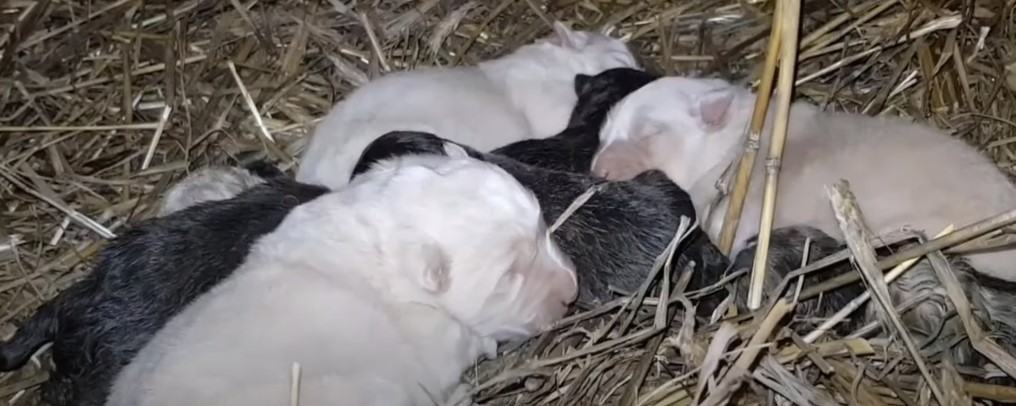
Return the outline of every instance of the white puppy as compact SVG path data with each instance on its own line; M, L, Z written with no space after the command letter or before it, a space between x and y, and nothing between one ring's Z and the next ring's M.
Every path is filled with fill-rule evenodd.
M934 128L893 117L871 117L854 114L822 112L813 104L798 102L793 105L780 175L774 227L809 224L838 239L843 237L829 204L826 187L842 179L849 181L873 232L881 234L907 226L933 234L950 224L961 226L1016 207L1016 188L990 160L962 141ZM650 167L660 169L691 194L697 210L704 218L706 205L718 195L714 186L727 166L743 148L755 98L748 90L717 79L662 78L636 91L616 106L601 132L601 148L593 162L593 171L612 179L626 179ZM775 108L773 102L732 252L737 252L748 238L758 233L766 157ZM976 270L1004 280L1016 281L1016 249L969 254L970 263ZM717 239L727 204L726 199L717 206L710 223L704 225L711 238Z
M410 156L382 162L346 187L295 208L276 230L256 243L246 261L235 274L190 305L168 323L118 376L107 404L113 406L211 405L222 406L289 405L292 364L300 363L300 406L372 405L385 406L441 404L458 387L461 373L482 355L495 356L496 341L527 338L561 318L578 291L572 263L549 238L536 198L502 169L467 157L457 150L454 157Z
M485 152L519 140L551 136L564 129L577 99L574 89L575 75L581 74L593 75L608 69L620 67L637 67L635 59L623 42L597 33L572 30L560 23L554 23L554 36L522 47L507 55L472 66L445 68L430 67L387 74L358 88L335 106L317 127L302 157L296 177L298 181L335 188L346 184L359 157L368 144L381 135L396 130L412 130L434 133Z

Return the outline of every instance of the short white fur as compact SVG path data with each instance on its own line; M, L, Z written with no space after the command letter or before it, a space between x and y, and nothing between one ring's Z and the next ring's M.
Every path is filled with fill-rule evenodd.
M231 276L176 315L117 377L108 406L214 405L249 406L288 404L291 364L301 364L301 406L345 404L386 406L438 404L460 386L460 374L480 356L495 356L496 342L530 337L562 317L577 293L574 267L547 235L536 197L500 168L469 158L426 155L382 161L346 187L295 208L276 230L256 243L244 265Z
M843 178L849 181L873 232L881 234L907 226L932 233L950 224L965 225L1016 207L1016 188L989 159L964 142L930 126L912 123L898 117L870 117L853 114L821 112L814 104L794 102L780 175L774 227L809 224L836 238L843 240L824 188ZM592 170L611 179L624 179L650 168L660 169L691 194L700 217L718 192L714 187L724 170L743 148L755 96L747 90L717 79L662 78L635 92L617 105L601 131L601 145ZM737 252L748 238L757 234L760 220L765 158L773 122L773 102L732 251ZM970 264L978 271L1007 281L1016 281L1016 250L969 254ZM716 241L727 205L726 199L719 204L705 227L710 237Z
M572 30L557 21L551 37L521 47L502 57L482 62L476 66L428 67L391 73L377 78L358 88L337 104L317 126L303 154L296 177L298 181L335 188L346 184L360 155L370 142L384 134L396 130L430 132L485 152L519 140L551 136L564 129L577 99L573 88L576 74L593 75L612 68L638 66L624 42L598 33Z

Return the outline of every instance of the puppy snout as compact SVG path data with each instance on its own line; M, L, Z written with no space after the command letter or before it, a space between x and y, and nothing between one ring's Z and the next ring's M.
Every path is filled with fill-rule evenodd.
M610 174L608 169L609 165L602 164L602 160L598 160L594 164L591 171L594 175L600 177L609 179Z
M617 181L630 180L643 171L636 160L625 156L615 148L608 147L598 153L590 171L595 175L611 181Z
M552 241L548 235L545 239L543 246L546 270L552 275L554 291L565 309L578 298L578 290L577 273L573 261Z

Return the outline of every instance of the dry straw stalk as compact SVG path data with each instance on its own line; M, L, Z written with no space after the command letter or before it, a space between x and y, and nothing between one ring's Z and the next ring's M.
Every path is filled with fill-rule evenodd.
M745 150L736 166L736 175L728 206L724 218L718 246L723 253L730 254L738 225L760 145L760 141L770 104L775 73L780 54L780 47L783 41L781 31L783 2L777 0L760 84L745 146Z
M762 214L759 226L758 243L751 275L747 301L749 309L758 309L761 305L768 253L776 202L777 184L783 152L789 125L789 119L796 69L800 12L800 0L785 0L778 2L782 5L780 26L781 50L777 111L770 146L769 155L766 162L766 175L762 206ZM759 93L758 97L771 97Z
M828 194L841 230L865 281L866 285L878 304L883 319L888 319L902 340L934 396L940 405L945 405L945 396L918 349L917 344L892 303L886 282L882 278L873 247L868 243L872 236L864 221L862 212L849 188L849 182L842 180L829 187Z
M774 1L708 0L671 1L589 0L446 0L349 2L341 0L184 0L176 2L125 0L52 1L18 0L0 2L0 247L0 339L7 339L30 313L88 272L88 263L109 239L145 218L168 185L198 167L268 157L287 170L306 145L307 135L335 103L378 74L424 66L469 65L507 52L551 32L548 21L561 20L579 29L598 29L626 39L651 67L670 74L721 77L759 85L755 113L746 138L771 137L776 66L780 65L784 16L773 17ZM659 280L634 295L569 316L552 331L525 343L506 346L498 360L484 361L466 375L485 406L664 404L690 405L697 399L742 404L831 399L850 404L919 405L926 390L909 353L879 340L827 332L810 343L801 336L822 323L798 314L806 300L822 300L838 286L859 280L857 271L794 292L793 286L835 266L847 265L850 250L812 262L787 276L759 310L736 316L697 319L686 309L707 306L701 298L748 274L749 268L729 274L718 286L685 292L683 279L659 294ZM794 95L830 109L907 116L937 124L983 150L1010 174L1016 165L1016 19L1012 18L1014 0L885 2L872 0L802 2ZM935 258L976 244L956 246L1016 221L1015 210L878 259L882 271L914 257ZM938 383L944 394L1013 402L1013 389L980 380L988 370L952 368L929 355L928 368L950 379ZM945 284L973 347L1004 371L1016 375L1016 364L953 285ZM0 406L38 406L38 384L47 378L42 362L0 376ZM758 143L749 142L736 170L724 226L732 230L756 160ZM753 347L746 346L766 316L783 312L789 296L799 302L789 316L771 322ZM887 243L916 240L910 233L879 236ZM935 266L943 282L950 269Z

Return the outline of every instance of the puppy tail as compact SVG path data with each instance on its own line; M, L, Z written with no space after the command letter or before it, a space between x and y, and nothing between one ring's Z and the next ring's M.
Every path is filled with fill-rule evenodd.
M55 307L45 304L29 319L22 324L14 336L8 341L0 344L0 372L12 371L20 368L45 344L54 340L58 324L58 317Z

